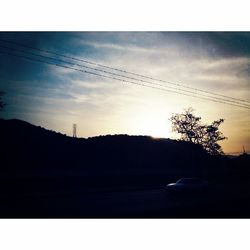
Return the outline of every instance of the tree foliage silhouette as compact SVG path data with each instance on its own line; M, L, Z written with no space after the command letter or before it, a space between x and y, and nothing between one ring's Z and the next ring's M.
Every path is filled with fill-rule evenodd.
M2 97L5 93L2 91L0 91L0 110L1 112L6 104L3 102Z
M217 143L222 140L227 139L219 130L219 125L224 122L224 119L220 119L213 122L209 125L203 124L201 122L201 117L195 116L193 108L189 108L180 114L173 114L170 120L172 123L172 130L180 134L181 136L181 140L188 141L197 144L201 145L208 153L215 155L224 154L221 146Z

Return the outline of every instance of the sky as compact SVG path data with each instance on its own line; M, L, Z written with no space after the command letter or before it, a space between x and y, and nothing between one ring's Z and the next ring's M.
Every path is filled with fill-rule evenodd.
M86 138L94 136L110 134L147 135L154 137L159 137L175 139L180 138L172 132L170 118L173 113L180 113L191 106L204 123L208 124L221 118L226 120L219 128L228 139L220 143L225 153L242 152L243 144L246 150L250 153L250 110L245 108L225 104L153 88L133 84L44 63L29 60L19 57L25 54L19 50L76 63L94 68L95 65L76 61L43 52L46 50L119 69L186 86L188 91L199 89L244 100L250 101L250 32L244 32L15 32L0 32L0 90L5 92L4 101L8 104L5 109L0 115L6 119L16 118L65 134L72 136L72 124L77 123L77 136ZM40 52L1 41L1 39L9 40L32 47L39 48ZM177 88L178 86L138 77L146 81ZM76 68L104 75L107 73L85 68ZM28 54L29 57L51 62L51 60ZM116 74L122 74L117 71L111 71ZM132 78L137 76L125 74ZM195 96L201 96L196 91ZM97 67L102 70L109 69ZM18 57L9 54L16 54Z

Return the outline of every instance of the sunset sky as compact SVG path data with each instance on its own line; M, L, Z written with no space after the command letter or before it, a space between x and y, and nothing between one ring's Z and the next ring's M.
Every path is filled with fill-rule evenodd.
M71 32L7 33L1 32L0 38L38 48L42 51L37 51L0 41L0 90L5 91L4 101L8 104L5 109L0 115L7 119L15 118L24 120L37 125L72 136L72 124L77 123L77 137L87 137L110 134L149 135L155 137L171 138L175 139L179 136L171 132L171 124L169 119L173 113L179 113L190 107L194 108L196 114L202 117L203 123L209 123L222 117L226 121L220 126L221 130L228 139L221 144L225 153L241 152L243 144L246 150L250 153L250 109L228 105L161 90L119 81L64 68L20 58L23 53L14 49L22 50L51 57L43 51L47 50L77 58L166 81L187 86L189 91L194 88L232 97L250 102L250 33L237 32L233 33L185 32ZM2 52L12 53L20 57L15 57ZM80 63L89 67L96 67L93 65ZM118 75L122 72L113 71ZM158 82L163 85L168 83ZM130 77L136 76L125 74ZM66 61L70 59L61 58ZM177 85L167 85L173 87Z

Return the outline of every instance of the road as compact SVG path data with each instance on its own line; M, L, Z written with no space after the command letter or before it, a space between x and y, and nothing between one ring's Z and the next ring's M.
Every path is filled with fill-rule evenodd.
M249 210L250 206L246 199L235 200L237 199L223 194L215 195L215 193L198 197L192 195L181 197L176 197L170 196L161 186L156 188L116 189L118 190L102 189L87 189L64 192L38 193L29 193L16 195L14 201L10 203L10 207L8 207L2 217L21 218L241 218L249 217Z

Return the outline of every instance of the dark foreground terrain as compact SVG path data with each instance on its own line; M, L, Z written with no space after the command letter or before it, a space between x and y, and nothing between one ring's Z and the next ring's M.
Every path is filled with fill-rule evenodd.
M1 156L0 181L1 185L0 217L5 218L250 218L250 163L249 155L244 155L231 159L224 157L211 157L198 146L189 143L164 139L154 139L144 136L129 136L125 135L105 136L83 139L73 138L41 128L19 120L0 120ZM165 185L184 177L196 177L208 180L209 184L209 189L207 193L183 195L179 196L171 195L164 190Z
M250 202L249 201L249 195L239 197L238 194L229 194L213 192L212 194L198 197L194 197L191 195L187 197L173 197L165 193L163 189L159 187L158 188L138 189L96 190L83 190L63 192L26 194L20 194L15 196L15 202L6 212L6 208L2 211L4 216L18 218L86 218L245 218L249 217Z

